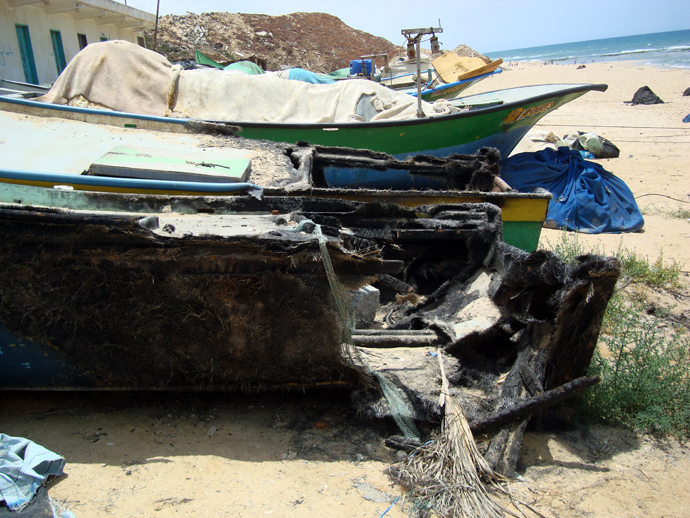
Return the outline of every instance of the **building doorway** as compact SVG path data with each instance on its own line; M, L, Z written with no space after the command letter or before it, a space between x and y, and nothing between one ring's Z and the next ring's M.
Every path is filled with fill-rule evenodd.
M60 31L51 30L50 33L58 74L61 74L65 67L66 67L66 63L63 45Z
M19 48L26 82L32 84L39 85L35 61L34 58L28 26L15 24Z

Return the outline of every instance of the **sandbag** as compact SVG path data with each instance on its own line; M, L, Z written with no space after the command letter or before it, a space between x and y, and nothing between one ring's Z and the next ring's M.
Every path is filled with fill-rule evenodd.
M633 98L629 103L634 105L641 104L649 105L656 104L660 104L664 103L647 85L638 89Z
M644 221L631 191L624 182L598 164L583 159L580 152L561 146L558 150L547 149L534 153L521 153L504 160L501 165L501 177L513 188L521 192L533 192L540 187L551 192L553 197L549 203L545 227L570 230L585 233L609 233L632 232L643 229Z

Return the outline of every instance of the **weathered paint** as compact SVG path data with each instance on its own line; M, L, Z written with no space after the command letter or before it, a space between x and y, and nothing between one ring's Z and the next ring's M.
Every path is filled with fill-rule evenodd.
M389 191L322 189L311 189L307 192L297 191L288 193L278 190L266 191L264 196L299 196L310 195L315 197L368 202L392 203L406 207L425 205L469 203L491 203L499 207L502 213L504 241L527 251L535 251L546 215L551 194L495 193L437 192ZM223 203L218 203L222 198L212 196L192 197L174 197L154 195L129 196L125 194L59 190L25 185L0 183L0 202L43 207L69 208L76 210L91 210L156 213L168 207L181 214L195 214L201 211L217 214L235 214L231 197L227 197Z
M240 192L262 192L261 188L253 184L243 182L231 183L175 181L140 179L136 178L119 178L69 174L0 169L0 183L6 183L42 187L51 189L56 188L63 188L87 191L138 194L195 195L205 195L212 194L219 195L236 194Z
M72 386L88 387L93 385L88 372L73 365L61 351L47 344L43 344L29 339L19 338L9 331L4 325L0 324L0 373L0 389L39 389Z

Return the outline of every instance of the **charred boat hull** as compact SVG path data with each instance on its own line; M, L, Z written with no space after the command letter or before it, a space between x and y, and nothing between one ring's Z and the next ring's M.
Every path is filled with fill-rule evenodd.
M343 359L341 332L316 235L293 229L297 220L321 227L327 238L328 254L339 281L348 288L356 288L378 277L420 269L424 283L440 283L446 275L475 267L471 262L483 259L500 239L500 213L494 206L455 206L450 213L436 207L405 209L396 206L294 197L271 200L269 206L250 197L237 202L234 215L118 214L48 210L14 206L0 207L4 272L0 277L0 323L3 327L0 364L1 388L71 388L206 389L223 390L326 383L355 385L362 373ZM435 273L422 264L410 264L418 255L457 257L450 269Z

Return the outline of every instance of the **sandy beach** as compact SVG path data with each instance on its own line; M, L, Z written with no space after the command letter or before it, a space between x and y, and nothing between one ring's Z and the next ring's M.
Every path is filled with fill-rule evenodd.
M385 447L382 439L397 432L393 423L360 420L351 410L348 393L320 392L250 395L75 393L3 393L0 404L0 432L26 437L66 457L66 474L49 488L49 495L78 518L195 516L379 517L395 502L385 515L389 518L408 516L412 510L400 487L393 484L383 470L396 460L396 452ZM655 261L662 253L664 262L680 264L686 284L690 270L690 220L671 215L680 208L690 210L690 125L681 121L690 111L690 98L681 95L690 85L690 70L654 68L633 62L562 65L535 63L506 64L504 72L472 87L467 94L538 83L608 83L607 92L591 92L543 118L535 129L562 135L578 130L602 135L621 148L620 158L597 161L630 186L645 217L644 231L630 234L577 235L583 246L611 253L624 246ZM603 427L593 427L583 430L529 432L525 437L514 492L549 518L646 516L683 517L690 516L690 449L675 442ZM626 105L638 88L648 85L666 104L643 106ZM543 230L542 246L561 240L561 231ZM526 138L516 152L538 149L537 144Z
M682 262L684 271L690 271L690 226L689 221L666 216L680 207L690 209L690 180L686 171L690 160L690 125L681 120L690 113L690 98L681 95L690 85L690 71L686 70L645 66L636 62L597 63L564 65L516 62L505 66L504 72L474 85L468 94L539 83L603 83L609 86L607 92L591 92L544 117L535 128L535 132L552 132L561 137L574 131L593 132L606 138L618 146L621 152L619 158L597 160L603 167L623 180L630 187L645 218L644 231L637 233L594 235L578 234L579 240L589 248L599 247L603 252L614 253L622 246L647 256L654 262L662 252L665 262ZM641 86L647 86L663 100L665 104L632 106L626 103ZM525 138L514 153L538 150L540 145ZM560 232L546 229L542 233L543 244L560 240Z

